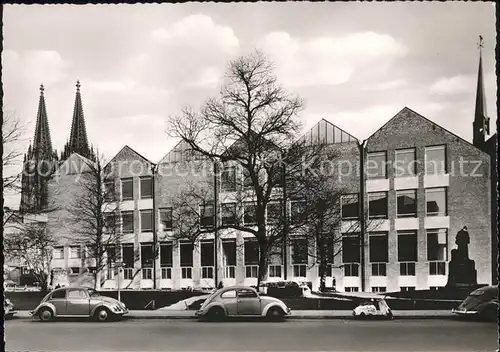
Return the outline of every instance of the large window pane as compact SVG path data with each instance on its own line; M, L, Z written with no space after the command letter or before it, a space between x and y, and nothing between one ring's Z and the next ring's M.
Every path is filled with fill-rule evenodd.
M173 224L172 223L172 208L161 208L160 211L160 223L163 231L167 231L172 229Z
M109 202L117 200L116 198L115 189L115 184L114 180L106 180L104 184L104 199Z
M303 238L299 238L297 239L293 239L291 240L292 250L292 264L307 264L308 260L308 243L307 239Z
M388 236L386 232L382 232L380 233L374 233L370 234L369 239L369 250L370 262L388 262Z
M236 264L236 241L234 240L225 240L222 242L223 254L223 262L224 266L235 266Z
M358 219L359 217L359 203L358 194L351 194L347 195L343 195L341 198L342 214L342 218L345 219Z
M172 243L160 243L160 266L163 267L172 267L173 265L173 248Z
M438 146L426 147L425 150L426 174L442 174L446 173L446 146Z
M398 232L398 262L417 262L417 235L416 231Z
M201 266L214 266L214 241L212 240L205 240L200 243L200 254Z
M361 248L360 245L360 239L359 234L346 234L342 236L342 259L343 263L360 263L360 257L361 259L360 252Z
M396 150L395 161L395 177L413 176L416 174L415 165L415 147L410 149Z
M305 220L304 219L305 214L304 213L305 207L305 203L302 201L292 201L291 204L291 222L295 224L300 223Z
M126 211L122 212L122 221L123 233L133 233L134 231L134 215L132 211Z
M447 261L447 229L436 229L434 230L427 230L427 259L430 261Z
M129 178L125 179L121 179L121 183L122 189L121 191L122 195L122 200L132 200L134 196L133 193L133 180L132 178Z
M431 189L426 189L425 194L426 192L426 216L447 216L447 195L446 188L433 188Z
M252 225L256 224L256 204L254 203L245 203L244 206L244 224L247 225Z
M180 246L180 263L181 267L192 267L193 265L193 251L194 247L192 243L181 243Z
M201 223L201 227L206 228L212 228L214 225L214 209L213 204L202 204L204 205L200 205L200 214L201 220L200 218Z
M366 169L367 178L371 179L382 178L386 178L386 170L387 166L386 157L386 152L373 152L367 154Z
M140 211L141 219L141 232L148 232L152 231L152 222L153 224L152 210L142 210Z
M279 223L281 218L282 218L282 204L281 202L277 202L275 203L269 203L267 207L267 223L270 224L274 224Z
M146 267L152 267L153 265L153 245L151 244L141 244L141 265L143 268Z
M397 191L397 217L415 217L417 212L416 195L416 190L404 190L400 191Z
M259 246L257 241L252 239L245 239L244 246L244 255L245 265L258 265L259 261Z
M236 224L236 204L234 203L228 203L224 204L221 204L222 224L223 225L232 225Z
M235 191L236 189L236 170L234 166L232 167L225 167L221 172L221 190L222 192L226 192Z
M152 197L153 185L153 181L152 177L142 177L140 180L140 185L141 199L153 198Z
M122 247L122 254L123 266L126 268L133 268L134 266L135 259L134 258L134 248L133 244L123 244Z
M388 213L387 196L387 192L377 192L375 193L368 193L369 209L369 218L387 218Z

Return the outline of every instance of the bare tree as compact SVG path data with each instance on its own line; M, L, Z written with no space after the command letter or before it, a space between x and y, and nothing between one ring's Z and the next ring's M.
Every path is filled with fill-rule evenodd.
M24 153L21 152L18 144L23 141L23 137L25 132L25 127L16 115L10 113L3 116L2 129L2 145L3 147L2 162L3 171L8 170L7 174L3 173L3 185L4 191L19 191L20 187L19 183L21 174L20 172L10 172L22 161L21 158Z
M185 108L181 115L170 117L171 134L187 144L190 155L198 155L213 163L222 167L234 166L236 170L234 220L229 224L218 224L218 229L230 228L253 234L259 245L259 265L258 284L266 276L268 262L272 248L278 247L287 233L279 220L275 226L267 226L266 213L269 205L283 198L282 190L283 180L287 178L287 174L295 172L302 167L303 161L323 155L323 146L319 145L306 148L292 147L297 138L301 127L297 117L305 102L289 93L277 83L273 65L258 51L248 56L239 58L231 62L226 77L226 84L222 89L219 97L208 99L198 113L190 108ZM182 222L184 229L179 235L195 238L203 232L199 223L204 217L198 205L214 199L212 195L207 198L198 190L192 188L187 191L192 197L184 197L184 209L188 211L178 210L179 214L190 215L197 219L192 223ZM191 205L186 204L188 199L193 200ZM284 159L287 167L282 167Z
M117 195L114 185L114 179L107 179L104 172L101 160L98 155L95 162L87 159L79 181L79 191L77 196L73 198L67 206L69 214L69 221L74 227L74 232L72 236L67 239L73 243L85 246L87 258L95 261L95 265L92 269L92 273L94 278L94 288L98 288L98 283L100 286L100 273L110 261L114 262L119 251L110 251L109 248L117 245L121 236L121 231L118 230L117 201Z
M22 228L18 227L6 232L4 239L4 254L7 260L16 260L20 261L28 268L39 283L43 292L47 291L53 253L53 248L56 243L55 239L50 234L46 229L45 224L31 223L29 224L24 224Z

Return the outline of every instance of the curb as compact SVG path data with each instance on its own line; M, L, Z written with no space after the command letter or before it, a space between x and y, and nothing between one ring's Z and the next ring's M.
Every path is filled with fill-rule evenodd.
M141 316L127 315L119 320L201 320L197 317L193 316ZM362 321L362 319L353 318L352 315L339 316L325 315L303 316L295 316L291 316L286 318L286 320L351 320ZM422 315L416 316L399 316L395 315L393 320L416 320L443 319L453 319L457 317L450 315L432 315L426 316ZM15 316L7 320L36 320L29 316ZM381 319L371 318L373 319L363 319L366 320L385 320Z

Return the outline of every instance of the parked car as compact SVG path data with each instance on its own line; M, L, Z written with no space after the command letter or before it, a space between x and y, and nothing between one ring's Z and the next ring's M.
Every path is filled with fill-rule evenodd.
M196 313L196 317L205 318L211 320L219 320L228 317L266 317L275 320L284 320L286 316L290 315L291 311L284 302L276 298L267 296L260 296L254 288L243 286L229 286L218 290L206 299L200 308Z
M6 297L4 293L4 319L8 319L13 317L16 313L14 305L12 303L9 298Z
M121 302L112 298L100 295L96 290L85 287L65 287L54 290L45 296L41 302L30 314L34 317L39 317L41 321L47 322L60 317L79 317L94 318L98 321L106 321L113 317L119 317L128 313L126 306Z
M387 318L392 320L394 317L392 311L389 307L384 298L373 298L366 301L361 302L353 311L353 316L358 318L371 317L382 317Z
M459 316L480 318L492 321L496 321L498 314L499 303L498 302L498 286L484 286L473 291L469 295L459 306L459 307L451 311Z

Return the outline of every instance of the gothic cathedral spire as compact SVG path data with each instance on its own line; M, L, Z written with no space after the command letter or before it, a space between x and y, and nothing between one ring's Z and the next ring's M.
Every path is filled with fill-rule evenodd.
M473 144L477 147L482 149L484 146L486 136L489 135L489 124L490 120L487 116L486 107L486 102L484 88L482 65L482 57L483 39L480 34L478 43L479 51L479 61L478 74L476 94L475 111L473 126Z
M79 81L77 81L76 88L76 94L71 129L70 138L63 151L61 159L66 159L73 153L77 153L91 160L95 160L95 156L89 147L86 130L82 101L80 90L81 85Z
M25 156L22 176L21 201L20 208L21 212L38 212L47 207L47 183L57 164L57 160L53 151L47 114L44 93L43 83L40 87L40 95L36 122L33 145L29 145L28 152Z

